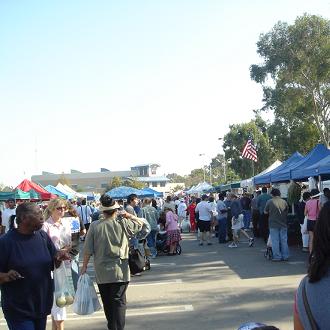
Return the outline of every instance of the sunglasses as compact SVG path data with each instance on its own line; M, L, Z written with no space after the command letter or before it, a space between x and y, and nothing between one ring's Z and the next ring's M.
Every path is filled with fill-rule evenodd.
M61 211L61 210L65 210L68 208L64 207L57 207L56 210Z

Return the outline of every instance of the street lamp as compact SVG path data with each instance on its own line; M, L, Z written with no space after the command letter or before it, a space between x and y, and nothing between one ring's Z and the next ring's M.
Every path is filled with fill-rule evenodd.
M206 181L206 177L204 176L206 175L205 172L205 165L203 160L203 168L204 182ZM199 156L205 156L205 153L201 153L203 154L199 154Z
M224 155L224 178L225 184L227 180L226 179L226 163L225 152L223 148L222 148ZM219 137L218 139L219 141L223 140L223 138Z

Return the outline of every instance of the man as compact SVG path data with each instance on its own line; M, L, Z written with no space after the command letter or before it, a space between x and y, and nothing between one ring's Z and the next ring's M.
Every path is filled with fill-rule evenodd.
M12 227L10 226L14 226L14 223L10 224L10 219L12 215L16 215L16 206L15 199L11 198L10 198L6 201L7 207L3 212L2 215L2 225L4 228L5 233Z
M242 208L244 219L243 218L244 225L244 229L248 229L250 228L251 214L251 200L248 194L245 192L240 200L240 201Z
M182 222L186 219L187 213L187 206L183 198L179 200L181 201L180 202L177 209L178 215L178 221L179 227L182 233Z
M77 211L78 214L85 227L87 233L91 222L91 218L92 214L91 208L87 205L87 203L86 199L84 199L80 202L78 202ZM84 240L84 238L81 239Z
M257 201L257 205L259 212L260 219L259 224L260 233L261 237L263 237L265 243L267 243L268 238L269 234L268 218L268 214L264 213L264 211L267 201L271 199L271 196L267 193L267 189L266 187L262 187L262 192L260 196L258 197Z
M227 221L227 208L224 202L224 195L220 192L218 196L219 198L216 205L217 214L218 228L218 236L219 242L220 244L225 243L226 243Z
M143 206L141 210L141 217L146 219L150 225L151 229L151 231L146 238L147 242L147 246L149 247L151 254L151 258L156 258L157 254L156 243L156 237L158 229L158 213L156 209L150 204L152 204L152 200L146 197L143 201Z
M196 205L195 213L199 213L199 217L198 226L201 233L199 246L203 246L204 241L207 241L207 245L213 245L210 241L211 220L212 214L212 206L208 201L208 197L206 194L202 195L202 201Z
M125 209L126 211L127 212L133 215L133 216L137 216L136 212L135 211L135 207L139 204L139 200L137 195L135 194L130 194L127 198L127 204Z
M252 220L253 227L253 231L254 237L258 237L260 236L259 229L259 217L260 219L259 210L257 204L257 200L261 193L261 191L256 191L254 196L251 202Z
M264 213L269 215L269 229L272 246L273 257L272 261L287 261L289 257L289 252L287 240L287 223L288 205L285 200L280 197L280 193L279 189L274 188L271 192L272 198L268 200L265 206Z

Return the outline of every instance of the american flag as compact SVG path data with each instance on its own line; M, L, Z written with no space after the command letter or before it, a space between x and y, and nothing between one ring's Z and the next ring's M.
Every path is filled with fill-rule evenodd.
M246 143L242 152L242 157L245 158L252 160L255 162L257 162L258 159L257 154L256 148L254 144L253 143L251 138L249 138Z

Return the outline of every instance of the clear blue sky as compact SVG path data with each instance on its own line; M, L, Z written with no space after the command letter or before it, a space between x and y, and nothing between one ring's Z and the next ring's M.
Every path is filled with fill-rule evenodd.
M261 87L249 79L249 66L260 61L256 53L256 43L261 33L268 32L278 20L292 23L296 17L304 13L317 14L330 18L330 0L227 1L223 0L103 1L19 1L0 1L0 79L1 147L0 183L16 185L23 179L44 170L59 173L74 169L85 171L98 171L101 166L114 170L125 170L139 163L158 162L162 167L161 172L187 174L221 151L221 144L217 139L227 133L230 124L247 121L253 117L252 110L261 107L262 94ZM207 159L201 160L200 153L205 153Z

